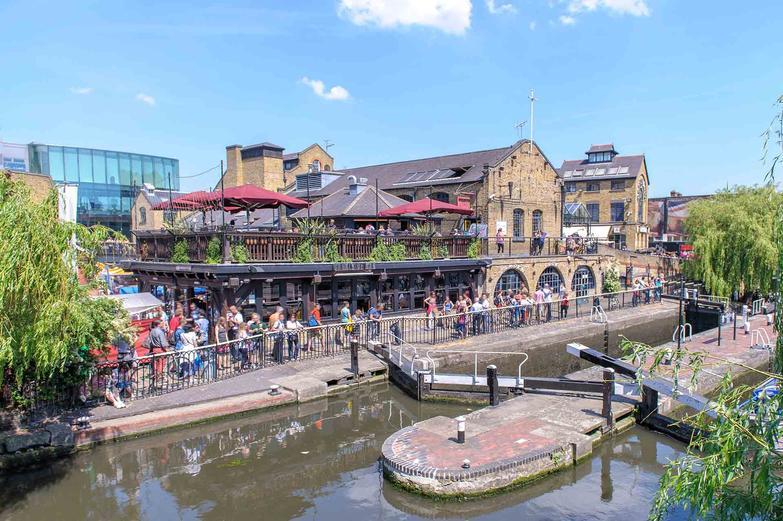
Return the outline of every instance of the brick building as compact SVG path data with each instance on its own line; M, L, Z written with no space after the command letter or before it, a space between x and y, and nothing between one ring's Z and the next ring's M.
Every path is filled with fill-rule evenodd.
M584 204L591 217L591 234L614 243L615 247L636 250L648 248L649 239L648 210L648 197L649 179L644 155L635 155L623 156L619 155L612 144L592 145L586 153L587 159L566 160L558 171L565 184L565 198L568 203L575 202Z
M498 227L505 227L507 236L521 239L532 236L538 229L552 236L561 236L562 185L554 167L535 143L523 139L507 147L346 169L329 176L305 173L298 176L296 187L288 193L298 197L316 199L347 188L351 179L367 179L367 183L402 199L411 201L427 197L474 208L476 218L459 220L455 217L445 217L440 224L442 232L447 233L457 222L466 229L474 222L488 224L489 235L494 235ZM309 184L309 193L304 189Z
M172 214L168 211L162 211L152 210L152 207L160 203L169 201L169 190L157 190L149 185L145 185L138 193L134 200L131 212L131 231L135 232L139 231L160 230L164 228L164 222L171 222ZM174 211L173 215L175 219L179 219L192 212ZM174 198L184 194L177 191L172 191L170 195Z
M300 152L289 154L284 154L284 148L269 142L262 143L248 146L232 145L226 147L227 162L226 171L223 182L225 187L251 184L275 191L282 190L294 181L296 175L307 171L312 164L316 170L331 171L335 159L330 155L318 144L313 144Z

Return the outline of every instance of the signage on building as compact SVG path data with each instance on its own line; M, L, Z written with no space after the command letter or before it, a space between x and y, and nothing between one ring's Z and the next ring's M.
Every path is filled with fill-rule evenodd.
M29 172L28 146L24 145L0 142L0 167L7 170L21 172Z
M57 187L59 195L59 216L61 220L68 222L77 222L77 212L78 190L78 186L74 184L64 184Z

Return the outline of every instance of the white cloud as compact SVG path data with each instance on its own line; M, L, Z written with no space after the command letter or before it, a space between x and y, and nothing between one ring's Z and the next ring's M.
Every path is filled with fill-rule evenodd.
M561 15L559 18L559 22L563 25L570 26L575 24L576 23L576 19L574 17L565 15Z
M536 21L530 21L528 25L530 30L533 31L536 29L537 25Z
M73 94L82 95L88 95L95 91L92 87L71 87L70 90Z
M333 86L327 91L323 82L324 81L311 79L307 77L303 77L300 81L311 88L314 93L320 97L329 100L333 100L344 101L350 99L350 94L348 90L341 86L337 85Z
M516 7L512 4L508 3L497 5L495 0L485 0L488 11L492 14L513 14L517 13Z
M414 25L433 27L447 33L461 35L470 27L471 20L472 4L471 0L339 0L338 13L356 25L373 25L384 28L391 28Z
M646 0L570 0L568 6L568 11L573 14L588 11L595 11L599 9L604 9L615 14L625 14L633 16L649 16L651 12Z
M155 106L156 102L155 98L151 96L144 93L139 93L136 95L136 99L150 106Z

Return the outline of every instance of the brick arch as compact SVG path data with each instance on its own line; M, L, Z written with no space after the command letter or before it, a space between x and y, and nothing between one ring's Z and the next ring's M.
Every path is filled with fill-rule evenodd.
M568 286L574 298L588 296L594 294L598 283L594 269L587 265L583 265L576 266L576 268L571 275L571 280Z
M492 295L497 294L497 291L501 289L506 290L511 289L516 290L523 287L530 289L526 278L522 270L514 267L507 269L500 275L495 283L494 289ZM504 283L504 277L507 277L513 280L506 280Z
M542 271L537 280L536 286L543 286L548 283L553 292L559 292L560 285L565 285L566 279L560 270L554 265L549 265ZM535 288L531 288L531 292L535 290Z

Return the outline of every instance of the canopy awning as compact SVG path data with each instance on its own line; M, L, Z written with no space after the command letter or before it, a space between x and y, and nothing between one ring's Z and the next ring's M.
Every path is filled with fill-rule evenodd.
M124 308L130 315L138 314L158 307L159 306L163 306L163 302L150 293L144 292L145 293L111 295L106 297L109 298L121 301Z
M567 237L575 234L581 237L589 237L601 240L608 240L608 236L610 235L612 229L612 225L589 225L589 235L588 232L588 228L585 224L581 226L567 226L563 228L563 234Z
M201 210L223 209L233 213L243 211L249 212L264 208L276 208L283 206L294 208L304 208L310 205L307 201L269 190L250 184L245 184L211 192L199 191L183 195L169 202L160 203L152 208L158 210L166 210L173 206L174 209Z
M400 216L406 214L421 214L444 213L450 213L462 215L473 215L473 210L469 208L456 205L441 201L428 198L424 198L419 200L399 205L379 213L379 217L385 217Z

